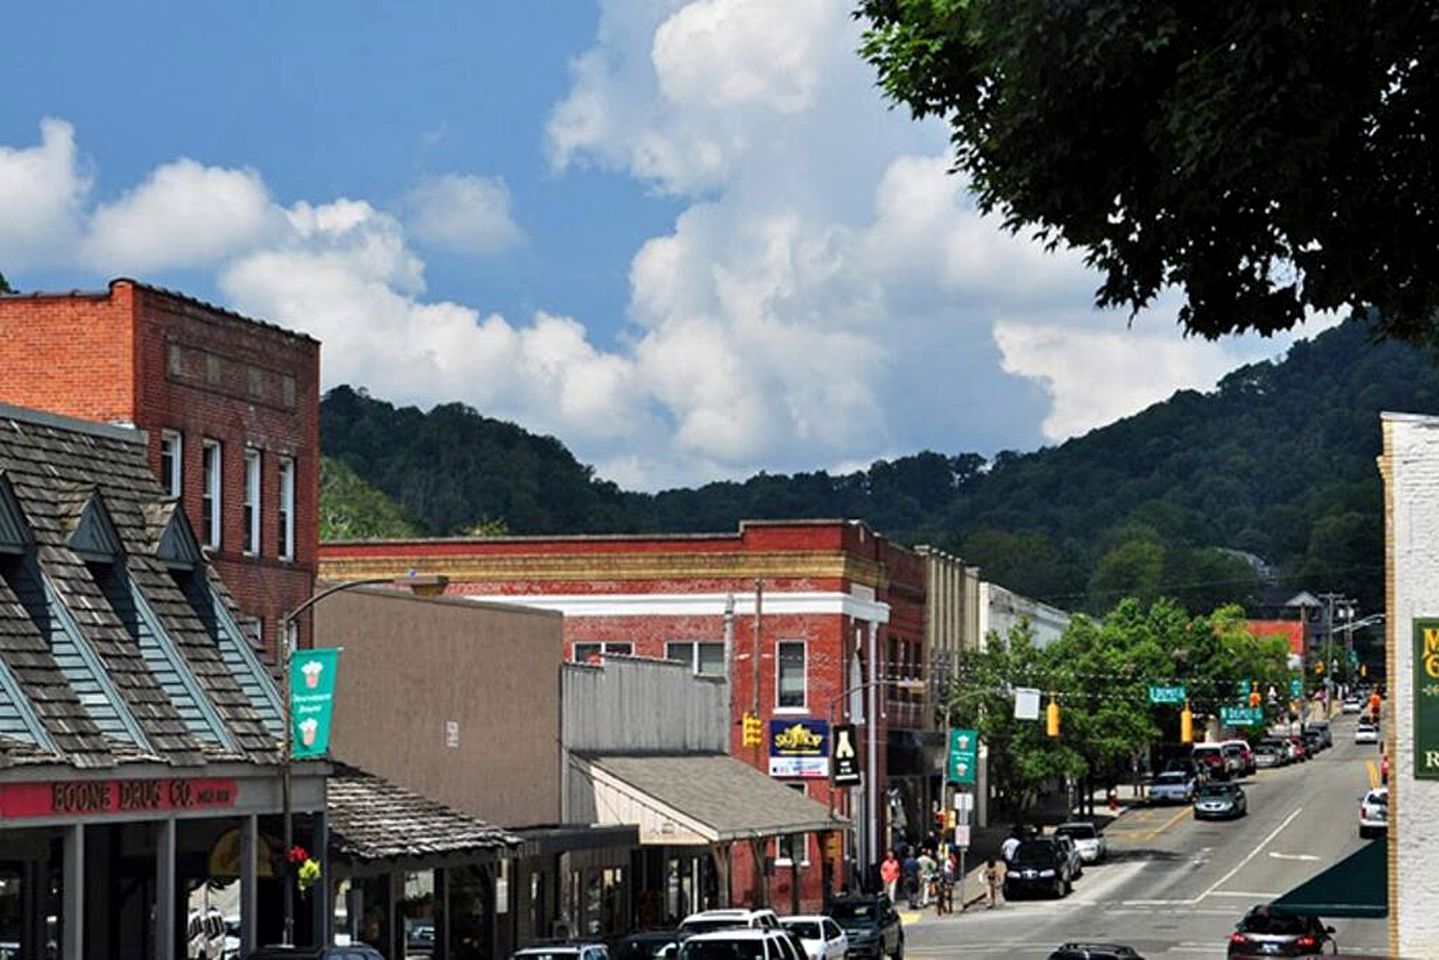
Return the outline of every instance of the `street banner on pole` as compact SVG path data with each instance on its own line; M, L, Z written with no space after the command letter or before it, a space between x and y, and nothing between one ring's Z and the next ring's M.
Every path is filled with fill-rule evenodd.
M1149 686L1148 691L1149 703L1154 704L1164 704L1183 705L1187 698L1186 686L1180 685L1175 686Z
M833 770L833 785L838 786L855 786L861 783L861 776L856 747L856 727L852 724L838 724L833 727L833 748L832 752Z
M322 758L328 751L339 648L316 648L296 652L291 658L290 668L292 757L296 759Z
M1414 619L1413 636L1414 681L1413 686L1413 746L1412 755L1415 759L1413 776L1420 779L1439 779L1439 618Z
M949 782L962 785L973 785L976 781L976 773L978 742L977 731L972 729L951 729L949 739L947 778Z

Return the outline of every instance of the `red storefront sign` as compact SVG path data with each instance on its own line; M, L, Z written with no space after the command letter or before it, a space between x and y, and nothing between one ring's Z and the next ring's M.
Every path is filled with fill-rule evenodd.
M206 778L202 779L104 780L24 783L0 785L0 819L64 816L81 816L229 808L235 805L239 793L235 779Z

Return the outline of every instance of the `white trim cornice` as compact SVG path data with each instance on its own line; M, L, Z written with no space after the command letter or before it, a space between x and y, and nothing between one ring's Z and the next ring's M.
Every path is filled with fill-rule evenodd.
M643 594L503 594L464 595L470 601L521 606L560 612L566 617L723 616L729 593L647 593ZM855 620L881 624L889 622L890 606L886 603L836 591L764 593L762 613L780 615L844 615ZM735 616L753 616L756 597L752 594L733 594Z

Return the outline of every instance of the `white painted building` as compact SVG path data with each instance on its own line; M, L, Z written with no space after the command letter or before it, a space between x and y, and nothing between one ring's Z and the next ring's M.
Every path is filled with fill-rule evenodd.
M1026 620L1033 630L1036 645L1041 648L1047 647L1061 637L1071 618L1069 613L1045 603L1023 596L994 583L983 581L979 584L979 632L982 644L992 631L1003 636Z

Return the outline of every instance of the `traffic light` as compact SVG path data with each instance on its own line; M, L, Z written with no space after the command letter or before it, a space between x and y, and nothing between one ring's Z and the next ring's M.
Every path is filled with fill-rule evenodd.
M1046 708L1046 733L1048 737L1056 738L1060 736L1061 723L1060 712L1060 708L1056 700L1052 699Z
M742 726L742 745L748 747L757 747L763 744L763 723L757 715L747 713L743 715Z
M948 831L952 831L957 824L957 814L955 810L951 809L944 811L945 819L944 828Z
M1262 698L1257 689L1251 691L1248 698L1249 706L1253 708L1261 707L1262 703Z
M1186 703L1180 714L1180 742L1188 744L1193 742L1193 715L1187 703Z
M1367 664L1360 664L1360 677L1367 677Z

